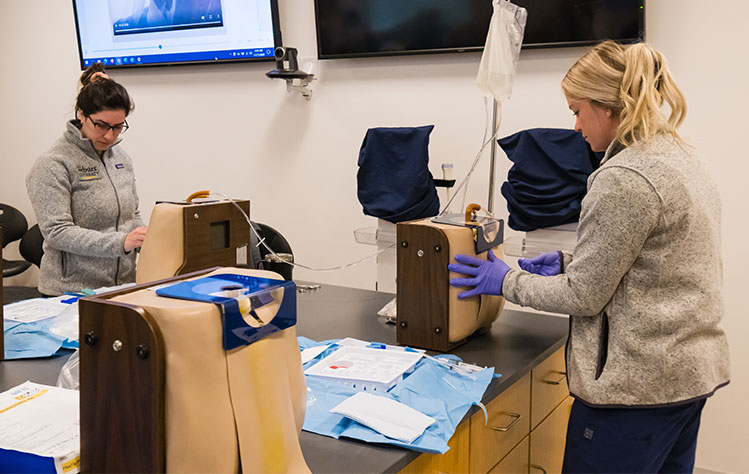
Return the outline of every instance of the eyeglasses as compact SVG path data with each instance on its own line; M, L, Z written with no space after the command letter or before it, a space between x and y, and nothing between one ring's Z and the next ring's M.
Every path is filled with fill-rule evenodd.
M107 133L110 129L113 131L114 135L119 135L124 133L128 130L129 126L126 121L120 124L115 125L111 125L106 122L99 120L95 121L88 115L84 115L92 124L97 131L103 134Z

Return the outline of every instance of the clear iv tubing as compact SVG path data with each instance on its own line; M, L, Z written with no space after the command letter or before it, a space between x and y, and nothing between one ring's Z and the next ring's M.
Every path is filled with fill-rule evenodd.
M487 113L485 117L486 121L484 137L482 138L483 143L480 149L476 155L465 177L463 178L450 199L439 214L441 216L446 213L456 196L460 193L461 189L465 187L463 190L463 209L465 206L465 198L467 191L467 184L487 146L495 140L498 133L501 122L501 102L497 101L498 121L490 139L486 140L486 130L490 128L488 114L489 116L489 102L485 101Z
M339 266L320 268L315 268L287 260L278 254L265 243L265 238L261 237L251 222L248 215L245 212L235 201L235 200L221 193L215 192L211 192L210 195L221 197L231 202L242 214L258 240L258 246L262 244L278 261L294 266L314 271L331 271L344 269L352 267L362 263L367 260L374 257L395 246L395 243L392 244L374 253L354 262Z
M486 145L488 130L489 132L490 114L490 108L488 99L485 95L484 99L485 121L484 133L481 142L483 144L479 152L479 157L482 153ZM466 205L467 190L470 182L471 175L469 172L461 182L453 195L459 194L462 187L462 198L459 210L465 209ZM450 201L440 214L440 217L448 208L452 201L451 199Z
M313 271L332 271L350 268L360 264L394 247L394 243L356 261L343 265L332 267L317 268L286 260L278 254L265 243L265 238L262 238L252 224L250 218L240 206L230 197L218 192L211 192L210 195L221 197L231 202L242 214L258 240L258 246L262 245L280 262ZM463 207L465 207L465 197L467 188L467 184L481 157L488 144L493 143L498 132L501 121L501 103L498 102L498 113L499 115L496 127L493 131L492 136L486 141L486 131L489 127L489 114L488 101L485 100L486 108L487 112L485 118L486 122L482 146L475 157L467 174L457 187L452 196L443 209L439 214L440 217L446 212L452 202L459 193L462 187L466 187L463 191Z

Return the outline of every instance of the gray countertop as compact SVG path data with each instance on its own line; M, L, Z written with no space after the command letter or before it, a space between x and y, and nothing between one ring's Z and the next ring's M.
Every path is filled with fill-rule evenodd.
M493 368L503 376L492 381L484 396L484 403L490 401L564 344L567 333L568 323L566 318L508 310L502 313L489 332L471 338L451 352L468 362ZM349 337L392 344L396 344L396 327L376 314L394 295L331 285L323 286L314 292L298 294L297 334L317 341ZM365 473L398 472L421 453L388 445L370 444L357 440L335 439L303 431L299 438L304 456L313 473ZM61 355L46 359L6 361L0 363L0 392L28 380L39 383L55 385L60 369L72 351L60 351Z

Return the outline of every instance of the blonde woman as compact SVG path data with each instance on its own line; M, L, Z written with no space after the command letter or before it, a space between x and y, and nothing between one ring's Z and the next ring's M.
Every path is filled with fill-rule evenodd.
M473 287L460 295L465 298L483 294L503 294L508 301L542 310L570 314L570 331L566 349L568 384L574 401L568 426L563 472L692 472L701 412L706 399L729 382L728 346L720 322L723 314L720 203L717 187L691 148L676 133L686 114L686 103L660 52L643 43L624 47L609 41L594 47L570 68L561 86L576 120L575 126L595 151L606 151L600 168L589 177L573 253L548 253L531 260L520 260L521 270L512 269L491 254L488 261L458 255L449 270L469 276L450 280L453 286Z

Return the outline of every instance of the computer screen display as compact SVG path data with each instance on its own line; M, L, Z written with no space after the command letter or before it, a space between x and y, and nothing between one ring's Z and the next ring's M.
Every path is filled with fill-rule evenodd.
M73 0L79 50L82 70L95 62L103 62L109 67L131 67L161 65L264 60L274 60L274 47L281 42L277 0Z
M392 55L482 51L485 44L493 8L491 0L315 0L318 58L325 59ZM526 8L527 16L523 47L528 48L590 45L608 38L622 42L634 42L644 39L644 0L512 0L514 4Z

